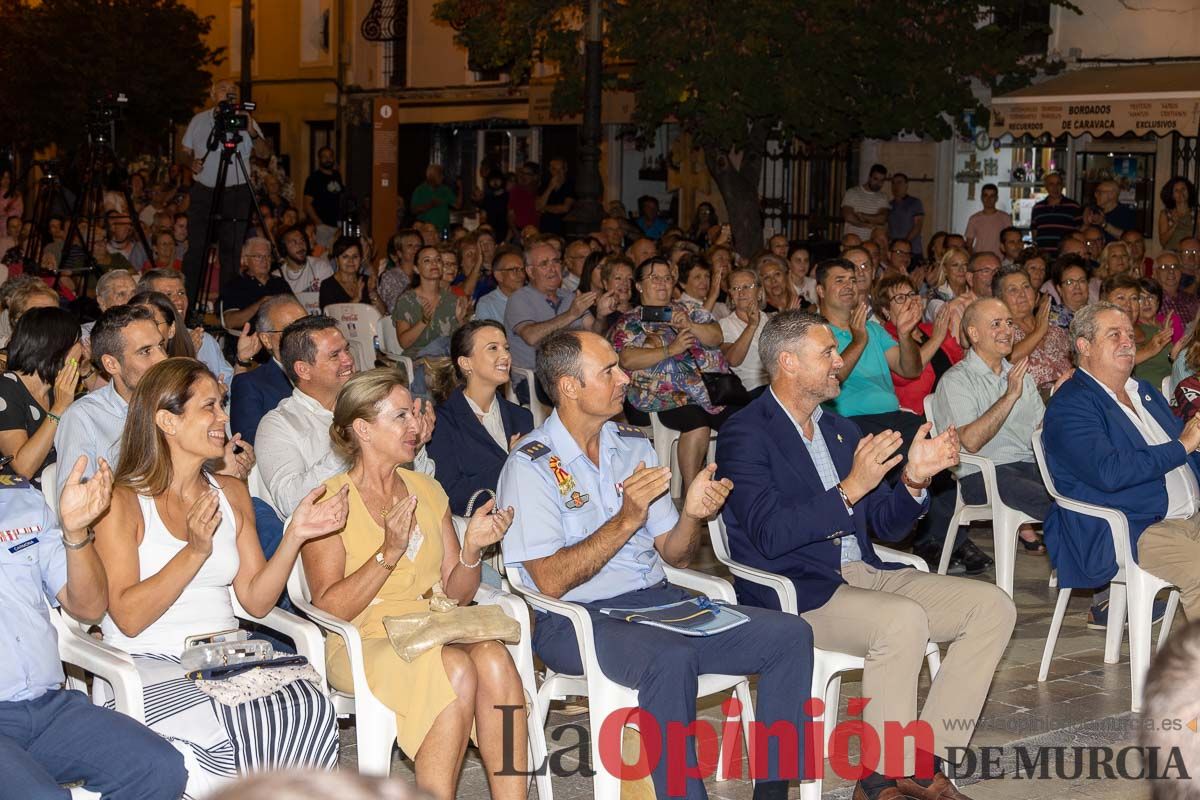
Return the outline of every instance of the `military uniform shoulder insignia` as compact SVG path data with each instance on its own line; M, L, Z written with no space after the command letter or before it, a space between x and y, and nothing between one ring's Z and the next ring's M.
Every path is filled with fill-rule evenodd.
M10 475L0 475L0 489L18 489L30 488L30 482L18 476Z
M623 438L647 438L645 432L640 428L636 426L624 423L614 423L617 435Z
M550 453L550 448L545 444L539 441L533 440L517 448L517 452L523 453L532 460L536 460Z

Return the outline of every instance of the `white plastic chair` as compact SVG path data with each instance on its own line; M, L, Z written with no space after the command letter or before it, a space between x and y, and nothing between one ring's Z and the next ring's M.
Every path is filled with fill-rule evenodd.
M1170 390L1171 384L1171 376L1167 375L1162 379L1160 390L1164 397L1165 397L1169 404L1174 405L1172 394Z
M602 767L599 731L606 720L620 709L638 707L638 691L622 686L607 678L600 667L589 612L580 605L543 594L522 581L520 570L509 570L507 576L514 589L535 609L565 616L573 626L584 671L584 675L566 675L547 669L539 694L541 722L544 728L551 701L573 696L587 696L589 703L591 762L595 771L593 779L593 799L598 800L619 800L621 793L621 779ZM698 698L733 689L741 705L741 719L744 741L749 742L754 708L746 676L706 674L699 676ZM663 566L671 583L693 591L702 592L713 599L735 602L735 596L729 582L693 571ZM723 775L724 771L719 764L716 775Z
M1129 621L1131 686L1131 710L1137 712L1141 710L1145 680L1151 657L1150 646L1155 596L1163 589L1171 589L1155 650L1161 649L1167 638L1180 597L1178 589L1142 569L1132 557L1128 524L1125 514L1117 510L1069 499L1059 493L1046 462L1041 430L1033 435L1034 453L1047 490L1061 509L1101 519L1108 524L1112 537L1118 570L1110 585L1110 597L1104 663L1118 663L1128 602ZM1046 680L1055 645L1065 615L1072 589L1061 587L1043 653L1038 677L1039 683Z
M784 576L746 565L734 560L729 549L727 531L719 513L708 525L710 541L717 559L728 568L735 577L766 587L776 593L782 611L798 615L798 599L794 583ZM831 714L835 723L840 700L840 689L843 672L864 669L864 657L814 647L814 661L811 696L824 699L825 714L814 716L814 722L825 720ZM882 561L907 564L923 572L928 572L928 566L924 560L914 555L875 545L876 553ZM930 641L926 649L926 661L932 681L940 668L940 650L937 643ZM819 800L821 793L821 780L817 779L811 784L802 784L800 796L806 800ZM823 752L828 753L830 740L835 724L825 724Z
M960 463L977 467L981 473L988 503L976 505L964 503L961 487L956 477L956 497L955 510L947 530L938 569L939 574L947 573L959 526L975 521L990 520L992 524L996 585L1012 597L1018 534L1021 524L1042 522L1021 511L1008 506L1001 499L995 465L990 458L960 450ZM927 395L924 401L925 418L933 425L930 435L937 435L938 425L933 415L934 395Z
M404 354L396 333L395 326L390 317L382 316L376 324L377 339L380 350L385 357L400 364L407 373L409 384L411 386L414 374L414 367L413 360Z
M108 682L113 691L116 709L145 725L142 682L131 655L88 634L86 625L60 611L51 613L59 638L60 659ZM297 653L306 657L322 677L322 690L325 680L324 646L320 631L312 624L280 608L272 608L263 618L253 616L240 605L231 586L230 595L235 616L239 619L256 623L270 630L291 638L295 644ZM99 700L100 695L94 692L94 699Z
M546 405L538 398L536 388L537 384L534 370L527 368L517 368L512 368L513 378L524 378L529 392L529 402L528 407L532 414L534 427L540 427L553 411L552 407ZM515 394L509 399L516 402Z
M358 372L373 368L375 364L376 343L376 333L381 316L377 309L369 304L358 303L330 304L325 309L325 315L337 320L339 328L349 343Z
M374 695L367 683L361 637L354 625L317 608L312 602L301 559L297 560L288 581L288 593L293 605L319 626L325 633L340 636L344 641L349 659L354 692L348 693L329 686L330 694L339 715L354 715L359 769L360 774L387 777L390 772L392 747L396 738L395 714ZM535 685L528 610L520 599L512 595L481 584L475 598L477 603L497 605L508 615L517 620L521 628L521 642L507 647L520 675L530 710L528 729L531 768L539 766L546 760L547 749L543 726L535 723L545 715L538 706L538 694ZM552 799L551 778L548 769L535 777L539 798ZM324 651L322 647L321 670L324 676Z
M45 502L57 519L59 511L59 500L57 488L57 464L53 463L43 468L40 478L42 485L42 491Z
M671 470L671 497L676 498L680 497L682 492L682 474L678 464L678 442L681 435L679 431L672 430L664 425L656 412L648 412L651 423L651 436L658 461L660 466L668 466ZM714 431L710 436L707 458L709 463L715 461L716 436Z

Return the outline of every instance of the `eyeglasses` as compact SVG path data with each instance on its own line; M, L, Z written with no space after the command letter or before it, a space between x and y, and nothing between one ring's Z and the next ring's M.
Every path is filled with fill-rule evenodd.
M669 275L649 274L651 275L646 276L646 280L656 283L671 283L671 276Z
M1200 255L1200 250L1196 249L1185 249L1180 252L1184 255Z
M758 288L758 283L751 283L735 286L731 286L730 288L732 292L750 291Z
M508 267L510 268L492 269L493 274L497 274L509 272L519 272L524 269L521 267Z
M1180 266L1176 264L1161 264L1155 266L1155 270L1164 271L1175 271L1180 269Z
M995 268L981 268L983 269L968 270L973 275L977 274L988 275L992 275L998 270Z
M1085 285L1088 281L1085 279L1067 279L1062 281L1062 287L1067 288L1073 287L1079 285Z
M545 270L549 268L557 269L561 270L563 261L559 258L554 258L547 260L533 263L531 266L537 269Z
M896 255L901 255L912 256L912 250L894 249L888 251Z
M247 260L264 261L271 259L269 254L248 254L244 256Z
M918 298L919 294L915 292L903 292L893 294L890 299L891 302L898 302L905 303L914 298Z

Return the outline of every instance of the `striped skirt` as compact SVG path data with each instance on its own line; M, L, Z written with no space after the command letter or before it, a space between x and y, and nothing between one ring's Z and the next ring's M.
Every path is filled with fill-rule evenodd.
M189 774L186 797L202 798L234 779L251 772L292 767L302 767L332 770L337 766L338 736L336 713L329 699L310 681L295 681L270 695L232 707L221 704L199 690L194 681L186 677L177 657L153 654L139 654L132 657L143 683L146 724L183 754Z

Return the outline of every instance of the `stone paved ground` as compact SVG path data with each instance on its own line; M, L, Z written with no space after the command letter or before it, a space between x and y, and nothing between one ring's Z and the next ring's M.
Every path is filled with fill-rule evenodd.
M1016 630L997 672L971 747L1007 747L1002 763L1014 764L1014 744L1035 743L1063 746L1101 744L1117 747L1134 742L1136 718L1129 713L1130 681L1127 654L1119 664L1103 664L1104 633L1086 629L1087 596L1073 597L1047 683L1037 683L1038 667L1057 591L1048 587L1049 566L1046 558L1017 554L1015 595L1019 614ZM1124 780L1015 779L1010 775L962 785L962 789L974 800L1100 799L1149 800L1146 783ZM458 793L459 798L483 798L489 795L478 753L469 750ZM753 788L748 781L708 781L709 797L731 800L750 800ZM554 779L555 800L592 798L591 780L575 777ZM823 798L848 798L852 786L835 777L825 781ZM342 767L353 769L356 762L352 730L343 731ZM587 715L571 717L552 711L548 740L557 726L587 723ZM843 682L841 719L845 719L845 698L857 695L859 677L851 672ZM396 753L393 775L412 781L411 764ZM976 528L973 538L990 552L990 531ZM717 574L723 574L708 551L699 568ZM701 715L714 720L719 714L715 701L705 704ZM922 676L922 697L927 686L927 676ZM978 579L993 580L990 570ZM799 797L799 789L793 786L790 797Z

